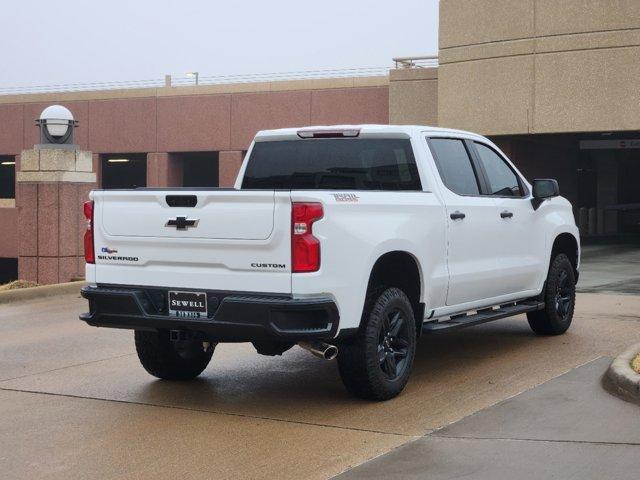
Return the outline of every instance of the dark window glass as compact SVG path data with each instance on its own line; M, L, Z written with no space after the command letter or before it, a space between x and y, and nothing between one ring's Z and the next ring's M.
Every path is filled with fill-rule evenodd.
M15 157L11 156L0 156L0 199L11 199L15 198Z
M146 187L146 177L147 173L146 164L146 154L111 154L101 156L102 164L102 188L107 189L120 189L129 188Z
M501 196L523 196L518 179L515 173L505 161L493 150L485 145L479 143L475 143L476 148L481 162L485 170L489 184L491 194Z
M441 178L446 186L455 193L463 195L478 195L480 192L477 178L468 153L463 141L458 139L432 138L430 142Z
M183 177L182 186L194 188L203 187L216 187L219 185L218 170L218 152L198 152L196 153L189 153L180 155L183 161Z
M255 143L245 172L242 189L292 189L301 190L320 189L345 190L422 190L413 153L408 139L311 139L307 140L273 141Z
M0 258L0 285L6 283L13 281L18 279L18 258Z

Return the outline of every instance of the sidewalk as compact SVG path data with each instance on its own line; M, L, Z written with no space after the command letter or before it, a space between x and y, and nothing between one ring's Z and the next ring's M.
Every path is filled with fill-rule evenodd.
M630 294L640 295L640 246L632 244L628 245L588 245L583 247L580 271L580 276L577 288L579 292Z
M606 392L601 385L601 378L612 359L603 357L568 372L539 386L472 415L345 473L337 478L343 479L448 479L452 478L537 480L549 478L599 480L604 478L621 479L638 479L640 464L640 406L619 399Z

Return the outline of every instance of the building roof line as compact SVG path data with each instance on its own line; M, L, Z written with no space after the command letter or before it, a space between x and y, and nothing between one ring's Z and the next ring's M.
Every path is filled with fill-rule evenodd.
M201 95L234 94L334 89L341 88L382 87L389 84L388 70L384 75L337 77L240 83L229 83L202 85L159 87L142 87L78 91L32 93L24 94L0 95L0 104L12 104L39 103L121 99L167 97Z
M334 78L345 78L363 76L377 76L386 75L391 67L358 67L358 68L324 69L300 71L220 75L198 75L198 85L208 85L233 84L283 81ZM73 83L9 87L0 87L0 96L8 95L86 91L95 91L140 88L160 88L166 86L166 78L161 79L130 80L103 82ZM194 86L194 80L186 75L168 76L171 82L170 86Z

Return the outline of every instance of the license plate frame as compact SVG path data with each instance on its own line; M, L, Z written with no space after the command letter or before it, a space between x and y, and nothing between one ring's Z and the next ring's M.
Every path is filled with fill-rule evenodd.
M181 318L193 318L191 319L207 318L208 314L207 292L176 290L169 290L167 298L168 310L170 316Z

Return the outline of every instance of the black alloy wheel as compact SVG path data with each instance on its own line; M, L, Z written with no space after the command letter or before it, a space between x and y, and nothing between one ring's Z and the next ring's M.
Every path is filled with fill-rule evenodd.
M354 338L349 339L339 345L338 364L340 375L348 391L361 398L372 400L388 400L400 394L406 385L410 375L416 351L417 336L413 305L407 296L401 289L394 287L389 288L377 287L369 292L366 300L359 334Z
M379 336L378 349L378 358L381 370L388 380L395 380L403 374L407 366L407 359L409 351L409 330L407 326L407 321L402 311L398 309L392 309L386 316L381 325Z
M527 313L528 322L534 332L541 335L557 335L566 332L572 321L575 306L576 292L574 266L565 254L557 254L552 260L543 292L541 297L544 302L544 309Z
M562 320L566 320L569 313L574 293L574 286L570 284L569 275L566 270L561 270L557 283L555 299L555 306L557 314Z

